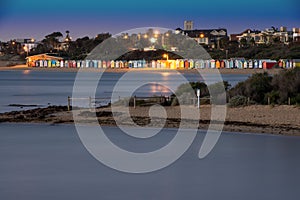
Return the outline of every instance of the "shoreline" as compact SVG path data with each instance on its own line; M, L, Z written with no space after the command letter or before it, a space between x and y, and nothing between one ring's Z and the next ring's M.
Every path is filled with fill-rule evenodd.
M270 106L256 105L254 106L250 106L234 108L228 108L223 130L229 132L238 132L254 134L268 134L275 135L300 136L300 125L297 120L300 116L300 107L294 106ZM214 122L210 120L211 107L208 105L203 105L200 109L201 118L181 119L180 116L180 106L168 107L164 107L168 116L165 121L163 119L154 117L152 120L149 116L149 107L145 107L129 108L131 121L130 122L124 112L125 107L119 108L117 113L112 113L111 108L109 107L97 108L96 111L97 121L95 123L95 113L87 109L81 110L74 108L74 112L80 121L80 124L86 125L117 126L116 121L123 126L135 127L136 124L142 127L153 127L176 128L180 126L184 128L189 128L191 124L197 123L199 124L198 129L203 130L207 130L210 124L218 124L218 122ZM34 123L54 125L57 124L74 124L73 114L72 111L67 111L67 106L50 106L46 108L39 108L28 110L18 111L14 111L0 114L0 123L18 123L27 124Z
M55 72L76 72L80 71L91 72L95 72L116 73L137 72L173 72L175 71L183 73L191 73L196 74L194 73L212 74L216 73L225 74L251 74L268 72L270 74L274 75L289 69L283 69L279 68L273 69L228 69L225 68L221 69L170 69L165 69L159 68L161 69L145 68L129 68L131 69L119 68L96 69L94 68L41 68L29 67L26 65L17 65L15 66L8 67L0 66L0 71L16 71L27 70L34 71Z

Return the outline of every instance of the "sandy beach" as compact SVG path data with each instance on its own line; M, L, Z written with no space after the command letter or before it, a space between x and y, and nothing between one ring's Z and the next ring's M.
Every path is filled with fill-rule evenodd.
M128 69L114 68L101 69L87 68L79 68L81 69L75 68L41 68L29 67L26 65L15 65L17 66L5 67L1 67L0 65L0 71L15 70L31 70L35 71L60 72L76 72L80 70L90 72L102 72L125 73L129 71L136 72L167 72L176 71L184 73L207 73L234 74L251 74L267 72L270 74L277 74L285 70L283 69L267 69L269 70L261 69L181 69L177 70L169 69L164 69L142 68L132 68Z
M260 133L284 135L300 136L300 107L294 106L285 106L287 105L275 106L254 105L250 106L233 108L227 108L227 112L226 119L223 130L232 132L255 133ZM210 118L211 114L211 105L203 105L200 109L200 118L181 119L180 107L176 106L164 107L167 116L166 120L154 116L151 122L149 114L149 107L143 107L129 108L130 114L132 122L125 113L125 110L129 107L117 107L117 113L112 113L110 107L98 108L96 112L98 122L95 124L95 112L90 111L89 109L79 110L74 109L76 117L82 124L97 125L112 126L116 126L116 119L118 124L126 126L142 126L176 128L181 124L184 128L189 128L190 124L195 122L199 123L199 129L207 129L209 124L213 123ZM70 124L74 123L72 111L68 111L66 106L52 106L47 108L40 108L24 111L18 111L0 114L0 122L23 123L37 123L60 124L65 123ZM193 106L188 109L197 109Z

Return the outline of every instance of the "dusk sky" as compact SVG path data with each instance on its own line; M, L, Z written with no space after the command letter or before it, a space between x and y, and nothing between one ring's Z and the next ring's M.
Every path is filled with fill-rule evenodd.
M0 41L6 41L10 39L23 38L35 38L39 40L46 35L55 31L59 31L63 33L67 30L71 31L71 36L75 38L87 36L94 37L97 33L108 32L115 34L130 29L142 27L163 27L173 29L180 27L183 28L183 20L194 20L194 27L200 29L226 27L229 33L237 33L241 32L247 28L256 29L262 29L273 26L277 27L286 26L290 29L294 27L300 27L300 13L299 9L300 5L299 0L253 0L249 1L221 0L206 1L198 0L186 0L182 1L166 0L137 1L113 0L74 0L70 1L60 0L0 0Z

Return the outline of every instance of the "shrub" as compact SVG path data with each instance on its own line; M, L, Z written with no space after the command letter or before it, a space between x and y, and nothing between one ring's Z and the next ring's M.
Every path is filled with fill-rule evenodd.
M239 96L236 96L232 97L229 101L229 106L231 107L246 106L248 103L248 99L247 97L238 95Z
M280 96L279 91L275 91L273 90L272 92L268 93L265 95L265 100L263 101L268 102L268 99L270 99L270 102L268 103L273 104L278 104L279 102Z
M251 99L257 103L264 104L266 104L265 98L265 94L271 92L272 90L272 84L271 86L272 77L270 76L266 73L259 73L253 75L245 81L238 84L233 88L229 92L231 97L238 96L243 96L251 98Z
M300 105L300 94L299 94L295 97L291 98L291 104L294 105L292 104Z

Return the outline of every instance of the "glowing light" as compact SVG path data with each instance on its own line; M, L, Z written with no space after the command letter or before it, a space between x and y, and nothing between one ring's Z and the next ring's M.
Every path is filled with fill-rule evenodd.
M204 38L205 35L202 33L200 34L200 38Z
M150 38L150 42L153 43L157 42L156 41L156 39L154 38Z
M166 77L170 76L170 73L169 72L163 72L160 74L164 77Z
M28 52L29 50L27 46L24 46L23 48L25 52Z
M163 54L163 58L167 58L165 59L169 60L169 55L167 54Z
M171 93L171 91L166 87L162 85L156 83L152 83L151 85L150 83L150 90L152 94L157 94L161 93L159 94L164 95L166 94L167 95Z
M23 74L26 75L30 74L30 70L25 70L24 69Z

